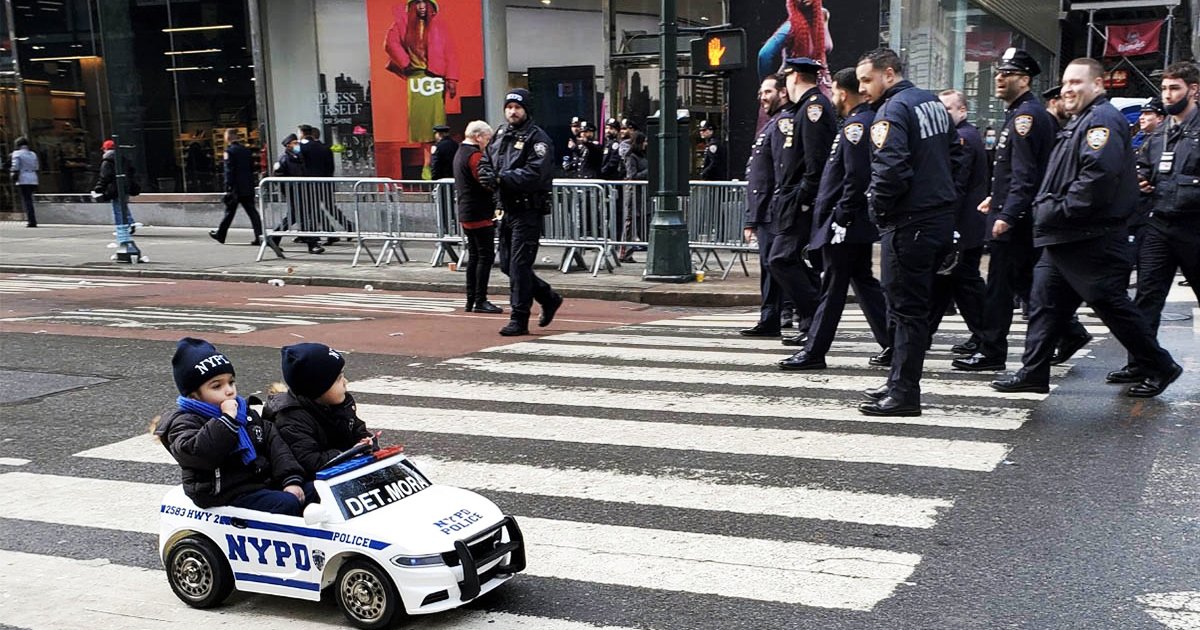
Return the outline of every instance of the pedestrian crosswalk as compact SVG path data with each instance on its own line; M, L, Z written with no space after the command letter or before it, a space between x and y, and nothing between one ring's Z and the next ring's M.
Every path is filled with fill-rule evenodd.
M0 322L34 322L41 321L62 324L77 324L123 328L178 330L182 329L200 332L213 332L229 334L248 334L262 329L292 326L312 326L321 324L357 321L363 319L358 317L299 314L293 315L268 312L236 311L212 309L148 307L126 308L91 308L59 311L35 315L0 318Z
M934 537L970 482L995 473L1011 457L1019 432L1050 394L998 395L986 385L993 375L953 373L948 364L953 336L939 336L926 366L924 414L909 418L876 418L858 414L856 390L881 384L886 372L865 362L875 350L865 330L851 328L832 348L830 370L783 374L773 364L788 352L775 340L740 338L732 328L753 319L753 314L683 317L589 333L550 334L435 363L418 363L351 382L361 417L389 441L404 442L412 458L433 480L480 491L519 519L529 548L529 569L481 604L409 625L414 628L665 629L777 627L758 616L784 611L793 627L812 627L830 615L869 615L888 598L901 597L927 555L940 553ZM233 600L217 613L188 610L171 595L153 552L160 500L179 473L167 452L146 434L131 433L75 453L67 465L0 468L0 495L6 498L5 522L83 532L125 532L148 546L147 560L135 566L53 555L40 548L0 551L0 588L22 604L0 612L0 623L33 628L80 626L136 628L178 623L296 629L341 626L334 608L257 596ZM87 590L88 596L66 601L25 586L13 576L61 575L60 588ZM650 619L642 602L651 600L671 613ZM135 603L112 585L123 584L143 594ZM1074 369L1069 364L1054 374L1057 382ZM41 618L32 611L37 606L55 609Z
M143 279L125 279L109 277L102 278L67 276L37 275L22 274L8 277L0 278L0 294L40 293L47 292L68 291L84 289L106 289L132 287L148 285L165 285L176 284L171 281L162 281Z

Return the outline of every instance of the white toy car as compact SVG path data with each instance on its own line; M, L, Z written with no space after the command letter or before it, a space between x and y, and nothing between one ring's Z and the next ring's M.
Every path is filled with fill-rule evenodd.
M360 628L388 628L398 613L427 614L455 608L496 588L525 567L524 543L517 523L486 498L468 490L432 483L395 447L364 455L364 447L355 447L333 461L346 460L320 471L314 484L321 501L306 506L303 519L226 506L208 509L197 508L179 486L168 492L161 503L160 552L173 592L190 607L203 608L219 605L234 589L318 601L324 588L331 587L338 604L351 623Z

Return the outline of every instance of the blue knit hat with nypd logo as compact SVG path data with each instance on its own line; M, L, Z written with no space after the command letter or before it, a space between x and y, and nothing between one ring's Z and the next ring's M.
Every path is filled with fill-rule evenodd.
M216 376L223 374L235 375L233 364L210 343L201 339L186 337L179 340L172 361L174 381L180 394L186 396L198 390L206 382Z
M340 353L323 344L317 343L302 343L281 348L282 362L282 371L285 383L293 393L308 398L317 398L326 393L343 372L345 362Z

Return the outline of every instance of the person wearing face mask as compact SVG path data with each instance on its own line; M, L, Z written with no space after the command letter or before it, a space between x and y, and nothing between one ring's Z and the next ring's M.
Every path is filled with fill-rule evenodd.
M1143 196L1150 198L1150 209L1138 252L1138 282L1135 304L1148 321L1153 332L1157 335L1162 312L1176 272L1181 271L1200 304L1200 209L1200 106L1195 102L1200 88L1200 68L1190 62L1179 62L1168 67L1162 76L1161 91L1163 110L1169 117L1147 140L1137 158L1139 186ZM1108 374L1109 383L1137 382L1146 374L1132 355L1126 367Z

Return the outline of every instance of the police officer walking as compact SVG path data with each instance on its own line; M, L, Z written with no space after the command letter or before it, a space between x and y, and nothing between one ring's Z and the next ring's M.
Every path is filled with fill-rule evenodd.
M760 320L751 330L750 336L759 336L754 333L760 331L766 336L778 336L781 316L781 289L771 276L767 263L773 238L770 229L770 214L768 210L775 187L775 173L776 163L772 151L772 137L781 135L778 122L787 116L790 124L791 112L783 108L788 102L785 79L778 75L770 75L762 81L758 94L759 104L769 117L757 137L746 165L746 189L747 205L744 224L744 237L746 242L757 239L759 253L761 292Z
M875 115L859 94L859 84L854 68L845 68L833 75L833 102L844 121L824 168L814 209L815 225L809 247L821 251L824 264L819 305L813 317L804 349L778 363L783 370L825 369L825 356L831 346L846 303L848 287L853 283L856 296L876 340L885 351L891 344L885 300L881 286L872 271L873 244L879 240L879 234L868 215L866 193L871 177L870 151L868 145L867 131Z
M716 137L716 130L711 122L706 119L699 122L699 133L701 138L705 143L702 167L700 173L700 179L707 181L727 181L726 158L725 148L721 145Z
M1137 203L1138 187L1128 126L1120 112L1105 97L1103 83L1104 67L1092 58L1073 59L1062 75L1062 97L1067 111L1074 115L1051 154L1049 167L1033 204L1034 244L1044 249L1035 269L1023 367L1014 376L991 383L1000 392L1049 392L1050 363L1058 336L1082 301L1087 302L1136 361L1145 377L1126 392L1131 397L1155 397L1183 373L1170 354L1159 345L1149 324L1128 297L1129 249L1125 224Z
M1162 104L1170 119L1148 137L1138 153L1137 164L1140 189L1150 200L1150 210L1138 249L1138 284L1135 304L1148 322L1153 333L1157 335L1162 312L1177 269L1182 272L1200 303L1200 221L1200 106L1195 102L1200 88L1200 69L1194 63L1181 62L1168 66L1162 77ZM1141 381L1146 375L1131 355L1129 364L1109 374L1107 380L1111 383L1129 383Z
M928 342L929 315L933 281L939 263L951 249L958 198L954 182L953 155L962 148L946 108L932 93L917 88L903 77L903 63L894 51L882 47L864 55L855 67L861 90L877 113L870 128L872 177L867 191L868 209L882 235L882 277L894 330L893 357L889 379L884 386L865 392L872 400L859 406L862 414L876 416L915 416L921 413L919 383Z
M450 136L450 128L445 125L438 125L433 127L437 141L431 149L431 179L436 180L454 177L454 168L453 164L458 150L458 143Z
M837 132L834 108L815 83L822 66L818 61L807 58L791 58L784 63L789 98L794 104L790 121L783 129L783 145L773 157L781 166L770 208L773 239L768 260L769 272L782 288L784 297L793 303L796 314L805 322L800 333L793 338L783 340L786 345L802 345L819 299L819 276L804 259L812 228L812 207L815 202L825 161Z
M564 299L533 271L542 230L543 216L550 212L554 160L552 140L546 132L533 123L530 113L532 99L528 90L517 88L506 94L504 108L506 123L499 128L479 164L479 180L498 192L500 205L504 213L500 228L499 253L501 269L510 279L510 321L499 333L504 336L529 335L528 324L534 300L542 306L538 326L549 326Z

